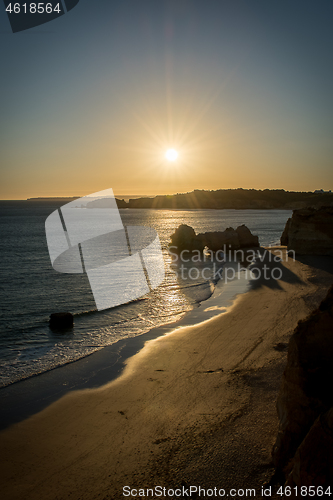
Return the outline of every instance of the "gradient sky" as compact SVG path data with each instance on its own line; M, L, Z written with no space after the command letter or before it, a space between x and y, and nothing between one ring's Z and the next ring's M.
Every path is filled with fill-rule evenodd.
M333 2L329 0L82 0L70 13L49 23L24 32L12 34L3 6L0 15L1 60L0 177L0 199L22 199L39 196L80 196L111 187L117 195L149 195L190 191L194 189L244 188L300 190L333 189ZM169 164L163 154L170 146L179 151L178 161Z

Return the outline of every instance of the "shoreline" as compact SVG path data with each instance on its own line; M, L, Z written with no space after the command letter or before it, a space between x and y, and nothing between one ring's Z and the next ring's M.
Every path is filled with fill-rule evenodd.
M183 313L179 313L180 319L173 322L154 327L139 335L118 340L112 344L107 345L90 353L41 372L28 375L24 378L11 382L6 385L0 386L0 402L2 392L17 384L21 384L30 380L61 369L89 358L106 349L111 352L111 356L122 350L124 343L135 341L135 339L147 335L148 341L151 333L152 337L164 335L163 330L169 331L175 328L201 323L207 319L206 316L212 317L227 312L230 308L238 294L247 293L252 287L256 286L256 280L246 279L238 273L236 277L223 282L222 278L214 285L214 290L211 295L200 302L190 310ZM258 252L262 255L271 250L280 249L281 245L271 245L273 246L255 248L254 251ZM227 261L225 268L231 269L235 269L239 261ZM207 301L210 307L211 315L202 314L202 310ZM223 285L223 289L215 300L217 290ZM260 267L263 262L259 257L258 263ZM220 303L220 297L223 293L223 303ZM0 430L2 429L1 414L0 415ZM102 385L98 381L97 385ZM96 309L95 313L99 313ZM101 382L106 383L107 381Z
M194 326L183 327L147 343L140 352L128 359L121 376L104 386L70 393L32 417L0 433L2 450L1 467L3 490L6 499L116 499L122 497L122 486L152 487L157 484L165 486L200 480L200 485L240 487L245 482L264 482L271 472L270 448L278 422L274 420L276 393L286 356L287 343L299 319L306 317L321 301L333 280L333 259L307 257L295 261L281 264L285 272L283 279L277 282L259 283L247 293L239 296L230 311ZM264 394L263 405L260 394Z
M39 412L62 397L69 392L86 389L96 389L114 380L121 375L127 360L144 348L146 342L166 335L182 327L200 324L209 318L225 313L232 307L237 296L248 291L249 285L247 280L237 278L227 283L218 282L211 296L200 302L198 306L187 312L177 321L152 328L145 333L132 337L121 339L90 354L56 367L14 382L6 386L0 388L0 431ZM223 287L217 297L214 295L216 290Z

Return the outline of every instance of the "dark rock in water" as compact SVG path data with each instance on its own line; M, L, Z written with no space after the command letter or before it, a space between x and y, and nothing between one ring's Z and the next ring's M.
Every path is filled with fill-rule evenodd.
M219 250L223 250L225 246L228 249L235 250L240 248L239 238L237 232L233 228L229 228L224 231L213 232L209 232L198 234L197 239L202 243L203 247L207 246L211 251L216 252Z
M279 470L285 470L288 463L294 458L293 472L294 478L298 464L303 463L305 472L313 456L320 454L313 436L320 435L327 431L332 440L332 417L330 413L318 423L316 419L330 410L333 406L333 286L318 309L311 314L307 319L299 322L289 344L287 365L282 378L282 382L277 402L277 408L280 422L277 438L272 452L274 465ZM315 476L311 484L320 485L320 476ZM327 430L327 425L331 426L329 432ZM304 481L302 485L310 484ZM326 418L328 423L324 425Z
M176 230L174 234L171 235L171 246L177 247L174 250L179 253L184 250L190 250L188 251L198 250L202 252L205 245L202 244L200 240L197 239L196 234L193 228L187 225L180 225Z
M72 314L68 312L64 312L62 313L52 313L50 316L49 324L51 328L60 329L62 329L73 328L74 324L74 319L73 314Z
M318 208L307 208L293 211L292 218L287 223L281 239L281 244L287 244L288 250L294 250L296 254L305 255L329 255L333 256L333 206L325 206Z
M259 241L257 236L252 235L251 231L244 225L240 226L235 230L232 228L228 228L224 231L207 232L196 235L195 231L189 226L181 224L171 237L171 246L177 247L179 253L184 250L195 251L193 250L198 250L202 252L205 247L214 252L228 250L236 250L243 248L259 247Z

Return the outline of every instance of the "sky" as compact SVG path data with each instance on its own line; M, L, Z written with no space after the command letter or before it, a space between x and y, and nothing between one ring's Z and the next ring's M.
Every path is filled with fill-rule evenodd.
M49 196L80 196L111 188L117 196L170 194L202 189L250 188L306 191L333 189L333 32L332 28L333 4L330 0L91 0L80 0L77 6L59 18L38 27L13 34L4 7L0 4L0 199L20 199ZM171 163L164 156L169 147L178 151L178 159Z

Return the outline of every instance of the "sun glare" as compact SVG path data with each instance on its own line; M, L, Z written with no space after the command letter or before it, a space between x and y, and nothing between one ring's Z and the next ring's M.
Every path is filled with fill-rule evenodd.
M178 152L174 149L168 149L165 154L165 158L169 161L174 162L178 157Z

